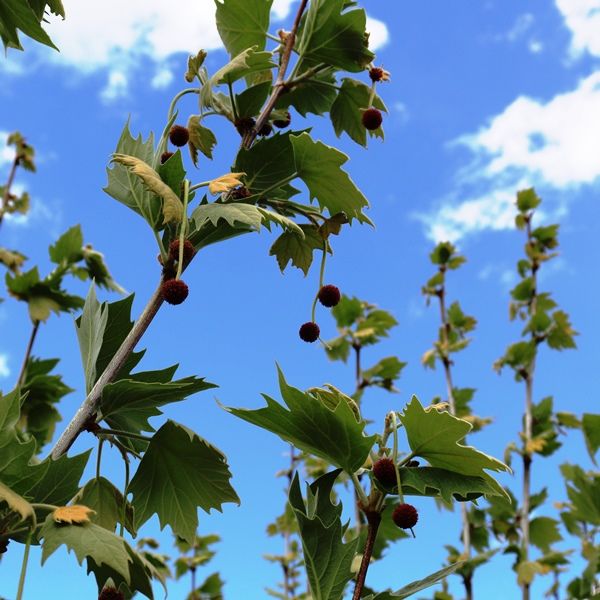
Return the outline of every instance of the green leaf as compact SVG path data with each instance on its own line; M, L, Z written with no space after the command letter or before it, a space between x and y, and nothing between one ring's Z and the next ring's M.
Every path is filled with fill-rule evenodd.
M518 564L516 568L517 574L517 583L521 586L525 584L531 584L536 574L543 574L545 571L544 567L537 561L523 561Z
M271 90L271 81L266 81L249 87L235 97L235 101L238 117L254 117L258 115L266 100Z
M522 190L517 193L517 207L519 211L525 213L537 208L541 202L541 198L535 192L534 188L530 188L528 189Z
M547 341L549 347L558 350L577 348L573 337L578 334L572 327L568 314L560 310L558 310L553 313L552 318L554 322L551 330L548 336Z
M268 71L277 66L272 60L273 56L272 52L260 51L255 47L247 47L233 58L213 75L202 88L200 98L202 106L209 108L215 108L214 94L213 89L220 85L225 84L232 85L235 81L252 74L264 71Z
M586 445L592 460L596 465L595 456L600 446L600 415L587 413L582 416L582 428Z
M302 270L306 276L307 275L313 260L313 254L315 250L323 250L324 244L331 254L331 250L328 244L324 241L317 228L313 225L306 225L304 224L299 226L303 234L303 236L294 231L289 230L282 233L276 240L269 251L269 255L275 256L282 273L290 261L292 265Z
M562 464L561 469L567 489L567 493L572 506L570 512L574 518L578 521L591 524L595 526L600 526L600 475L592 472L585 472L580 466L568 464Z
M256 206L239 202L222 203L217 202L201 204L193 211L191 218L195 221L197 231L207 223L217 226L220 219L224 219L231 227L241 226L247 228L259 231L262 223L262 215L260 211Z
M187 70L184 77L188 83L192 83L199 74L201 68L207 56L207 52L203 50L199 50L196 55L189 55L187 65Z
M198 598L208 597L212 600L223 600L223 593L222 593L224 582L221 578L218 572L216 572L208 576L198 588L188 596L188 600L195 600Z
M17 30L21 30L24 34L38 42L45 45L58 50L40 24L41 16L38 16L26 2L22 0L4 0L0 6L0 33L5 49L10 47L22 50L18 35Z
M360 145L367 147L367 130L362 123L362 109L369 107L371 91L370 86L351 78L344 78L337 96L331 107L330 116L337 138L344 132L354 141ZM383 111L387 111L385 105L379 96L375 95L372 106ZM368 134L383 138L383 132L380 128Z
M55 243L49 247L49 253L51 261L57 264L66 263L75 263L82 259L83 236L80 225L76 225L67 230Z
M363 303L358 298L354 297L351 298L343 294L338 305L333 308L331 312L336 321L338 329L339 328L349 327L355 323L363 313L364 311Z
M202 152L203 155L212 160L213 156L212 152L214 147L217 143L217 139L212 131L200 124L199 115L193 115L188 118L187 128L189 132L189 142L188 144L192 161L197 167L198 151Z
M318 73L309 79L304 80L297 84L288 92L280 96L276 104L276 108L280 110L288 110L290 106L294 107L298 113L305 117L310 113L317 115L322 115L332 110L332 106L336 98L336 81L331 71L327 71Z
M483 477L464 474L445 469L433 467L403 467L399 469L403 495L440 497L449 504L453 500L464 502L474 500L484 495L496 495L496 488L492 486ZM380 482L376 480L378 486L390 494L397 495L398 491L396 485L390 487L382 486Z
M213 508L220 511L223 502L240 502L229 482L231 476L224 454L186 427L169 420L154 434L127 491L132 492L136 526L141 526L154 514L158 515L162 529L168 523L175 534L191 542L195 535L198 524L197 507L201 508L208 513Z
M103 189L106 193L143 217L153 229L157 228L162 221L162 204L154 193L148 191L139 177L124 165L113 162L113 168L107 168L108 185ZM151 133L147 140L143 141L141 134L134 140L129 129L129 122L126 122L114 153L136 157L151 166L154 162L154 137Z
M310 4L299 35L298 51L300 55L300 62L299 75L307 69L320 63L324 63L351 72L360 72L374 59L374 55L368 48L368 35L366 31L366 12L361 9L348 10L344 11L346 4L345 0L314 0Z
M365 597L364 600L395 600L407 598L439 582L453 573L463 565L462 561L448 566L420 580L415 581L395 592L388 591Z
M402 370L406 365L407 363L400 361L396 356L390 356L382 359L369 369L365 370L362 374L363 378L370 380L376 377L383 379L395 380L399 377Z
M131 534L135 536L135 530L133 524L133 508L124 498L120 490L104 477L92 478L77 494L73 499L73 503L86 506L94 510L95 514L91 516L91 521L114 533L117 523L123 523Z
M64 455L55 460L49 457L39 463L30 465L27 469L21 471L12 486L19 493L33 502L51 504L58 506L66 504L76 493L82 476L90 455L91 449L81 454L72 456Z
M40 535L43 539L42 548L42 565L61 545L66 545L68 550L74 552L80 565L84 559L88 559L88 570L100 570L104 567L124 580L132 591L139 591L149 598L153 597L149 574L145 569L137 569L141 560L129 546L125 540L97 524L90 522L78 525L64 525L55 523L51 513L46 519L40 531Z
M53 435L56 423L61 420L61 415L54 406L64 396L73 390L63 383L61 375L51 375L50 373L60 361L56 359L41 360L31 356L26 365L24 380L20 390L25 398L22 404L19 426L21 430L30 434L36 439L38 452L40 452L43 446L50 441Z
M341 600L346 585L352 578L351 566L356 551L358 539L353 540L346 544L343 543L343 534L346 528L342 524L341 519L342 507L340 502L336 505L331 502L331 496L334 483L340 473L339 469L322 476L307 488L307 498L305 503L301 493L298 473L296 473L290 487L289 500L297 520L303 548L303 554L313 600Z
M97 299L95 291L95 286L93 282L89 290L81 317L76 323L76 327L77 333L85 376L86 386L86 393L89 393L97 379L96 364L102 345L104 333L107 325L108 313L105 303L101 304Z
M290 139L290 132L282 134L276 134L270 137L259 140L249 149L241 149L238 154L233 169L237 172L245 172L246 187L254 194L259 194L293 177L296 172L293 149Z
M533 545L539 548L542 552L546 553L550 552L551 546L554 543L563 539L558 529L558 521L549 517L540 516L531 520L529 525L530 529L530 540Z
M230 56L236 56L246 49L255 46L260 50L265 49L266 35L269 27L271 7L273 0L215 0L216 8L216 23L219 34Z
M324 459L352 474L362 467L375 441L375 436L364 436L365 423L357 421L356 416L351 407L341 400L333 411L313 395L301 391L288 385L282 372L278 367L279 384L282 397L289 410L285 408L267 395L263 394L267 404L266 408L253 410L224 407L227 411L253 424L272 432L301 450Z
M506 491L484 470L501 471L510 471L509 467L500 461L475 449L471 446L465 446L459 443L471 430L470 424L453 416L446 411L440 412L432 408L425 409L414 395L411 401L400 416L400 420L404 426L412 453L425 459L434 467L440 467L461 474L482 477L494 491L492 495L507 495Z
M0 455L2 459L0 463L0 480L23 496L22 492L14 487L14 483L21 479L35 450L35 440L20 441L16 427L20 417L20 407L21 397L15 389L11 393L4 395L0 394Z
M33 507L23 497L16 493L0 481L0 503L5 502L9 509L19 514L22 520L26 520L34 515Z
M369 206L368 202L364 196L341 167L348 159L346 155L332 147L311 139L310 134L303 133L291 137L291 142L294 150L295 170L309 189L311 199L316 198L320 206L327 209L332 216L341 212L346 214L350 222L355 218L360 222L372 223L362 212L362 209Z
M161 371L136 373L132 378L119 380L104 387L99 407L101 418L105 420L111 428L136 433L155 430L148 422L149 418L162 414L159 408L167 404L182 401L188 397L201 391L217 387L213 384L192 376L174 381L170 380L177 366Z

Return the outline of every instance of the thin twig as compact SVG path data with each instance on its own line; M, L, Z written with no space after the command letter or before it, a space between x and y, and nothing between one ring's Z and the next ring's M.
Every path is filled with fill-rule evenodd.
M14 158L11 167L7 181L4 191L2 199L2 204L0 207L0 226L2 223L3 219L10 195L10 191L13 183L16 172L17 167L19 163L19 155L17 154Z
M244 148L249 149L252 145L258 134L268 119L277 101L285 89L285 85L284 80L289 63L292 51L294 47L298 30L302 16L308 3L308 0L302 0L295 18L292 29L286 36L285 45L281 57L281 61L277 77L271 95L257 120L255 125L250 131L245 134L242 145Z
M29 361L32 351L36 336L39 328L40 322L39 320L35 320L33 325L28 344L26 350L21 369L17 381L17 387L21 387L25 380L27 365Z

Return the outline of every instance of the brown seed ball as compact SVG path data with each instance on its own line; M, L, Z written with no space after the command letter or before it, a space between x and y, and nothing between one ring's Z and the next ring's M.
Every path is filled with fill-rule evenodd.
M179 125L172 125L169 135L169 139L174 146L180 147L184 146L188 143L189 139L189 132L187 128L183 126Z
M188 286L180 279L170 279L162 282L161 293L164 300L173 305L179 305L187 298L189 291Z
M316 323L312 322L306 322L300 327L299 331L299 335L302 340L306 342L311 343L315 342L319 338L320 332L320 328Z
M270 123L266 122L261 128L258 132L259 137L260 136L266 137L268 136L273 132L273 128Z
M183 259L184 263L189 262L194 255L195 251L193 244L188 240L184 240L183 253ZM169 249L169 258L172 260L179 260L179 239L176 239L170 242Z
M234 189L231 193L231 197L234 199L239 200L247 198L251 196L252 195L250 191L244 186L240 186L240 187Z
M236 120L234 124L238 132L242 137L253 129L255 125L255 120L251 117L243 117L237 120Z
M372 67L369 71L369 75L370 79L374 82L378 82L382 80L384 76L384 69L380 67Z
M100 593L97 600L125 600L124 594L113 587L105 587Z
M403 529L411 529L418 523L418 513L415 507L412 505L404 503L396 506L392 514L392 519L397 526Z
M397 484L394 461L389 458L381 458L373 464L373 473L375 477L384 487L389 488Z
M174 155L174 153L167 151L166 151L162 153L160 161L162 165L163 164L170 158Z
M285 119L277 119L273 121L273 125L278 128L282 129L288 127L291 123L291 115L288 111Z
M372 131L378 129L381 125L383 120L382 113L377 109L372 107L364 111L362 115L362 123L365 128Z
M339 302L341 297L340 290L334 285L329 284L322 287L319 291L318 295L318 299L323 306L328 307L332 307L336 306Z

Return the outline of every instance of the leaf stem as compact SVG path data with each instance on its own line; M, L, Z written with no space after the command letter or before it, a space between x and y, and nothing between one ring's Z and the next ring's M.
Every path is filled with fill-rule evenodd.
M364 491L356 473L349 473L354 486L356 493L360 501L365 507L368 503L368 498Z
M318 300L319 291L323 287L325 266L326 265L327 249L327 241L325 238L323 241L323 249L320 267L319 280L319 285L315 296L313 301L311 313L311 321L315 323L316 313L316 308Z
M125 477L123 499L123 505L122 509L123 511L122 518L120 523L119 532L119 536L123 538L124 530L124 522L126 517L127 505L127 492L130 480L130 467L128 455L125 451L121 450L122 457L124 462L125 470Z
M103 438L99 438L98 443L97 459L96 464L96 479L100 479L101 467L102 450L105 439Z
M35 320L34 322L24 357L23 361L17 381L17 387L21 387L25 380L27 365L31 355L33 347L40 324L40 320Z
M284 78L288 67L292 51L294 47L298 30L302 16L308 4L308 0L301 0L291 31L286 35L285 44L282 53L278 74L270 97L258 118L254 127L248 132L245 135L242 142L242 147L247 149L251 147L258 134L267 121L277 101L285 88Z
M157 151L159 155L166 149L166 140L168 136L171 122L174 114L177 102L184 96L191 93L200 94L200 88L186 88L175 95L172 100L169 107L167 117L167 122L163 131L157 147Z
M107 428L102 428L95 432L97 436L107 435L111 435L129 438L143 441L150 442L152 438L151 437L126 431Z
M16 600L22 600L27 569L31 543L33 533L31 529L27 537L23 558L20 575Z
M188 179L184 179L183 186L183 215L180 229L179 240L178 265L176 276L176 280L180 279L182 273L184 260L184 244L187 231L188 218L187 213L190 186L190 182Z
M188 192L190 192L194 191L203 187L208 187L211 182L210 180L208 181L204 181L194 185L190 186Z
M234 121L238 121L239 117L239 116L236 105L235 99L235 95L233 91L233 87L231 81L227 82L229 94L233 113Z
M398 463L398 442L397 421L395 412L392 413L393 431L393 445L392 458L395 472L398 491L398 495L400 503L404 503L404 496L403 496L401 480Z

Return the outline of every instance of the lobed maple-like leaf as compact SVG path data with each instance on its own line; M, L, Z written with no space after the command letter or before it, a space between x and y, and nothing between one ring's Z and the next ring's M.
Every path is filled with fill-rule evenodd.
M470 446L466 446L460 443L471 430L472 426L467 422L451 415L446 411L439 411L433 408L425 409L414 395L411 401L400 415L400 419L405 429L409 445L413 454L427 460L432 467L439 467L460 474L471 476L477 476L483 478L493 492L488 494L508 496L506 492L495 479L488 474L485 470L499 471L510 471L509 467L500 461Z
M271 432L305 452L315 455L350 473L356 472L364 463L375 441L375 436L364 436L365 422L357 420L356 414L346 401L340 400L334 410L316 396L288 385L280 368L278 367L279 384L282 397L288 409L263 393L267 404L265 408L253 410L224 407L227 411L245 420Z

